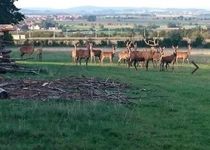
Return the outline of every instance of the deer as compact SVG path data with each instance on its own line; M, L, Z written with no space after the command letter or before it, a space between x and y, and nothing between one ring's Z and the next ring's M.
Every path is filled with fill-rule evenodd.
M192 48L190 44L188 46L188 50L187 51L177 52L176 61L177 65L178 64L178 60L181 59L182 59L182 65L185 61L186 59L189 65L189 59L191 52ZM174 47L174 46L171 47L175 50L179 49L178 48L178 46Z
M160 71L164 71L164 63L165 65L166 71L167 69L169 64L172 63L173 64L172 69L173 71L174 69L174 64L176 60L177 55L177 51L175 49L173 53L173 54L166 56L164 56L164 53L161 53L160 64Z
M145 50L147 51L138 51L137 48L137 43L136 45L135 43L134 48L135 46L134 51L129 50L129 57L128 68L129 66L129 69L133 62L134 64L134 66L137 71L137 63L142 61L143 62L145 63L146 61L146 70L148 70L148 64L150 60L153 60L154 51L150 50L150 51Z
M129 50L131 50L131 48L134 48L134 45L131 41L127 41L126 45L126 49L119 52L118 55L118 64L120 64L122 60L123 60L125 64L126 59L127 61L129 57Z
M78 49L77 47L78 43L74 44L75 49L73 50L74 52L76 62L76 66L78 63L78 61L81 66L81 60L84 59L85 59L86 67L88 64L88 63L90 56L90 50L92 47L92 43L88 43L86 48L82 48Z
M34 45L30 43L29 43L28 39L24 44L25 45L21 46L19 50L20 50L20 55L22 60L24 58L22 57L26 54L30 56L35 53L36 54L36 58L38 58L41 62L42 58L42 52L43 52L42 48L34 48Z
M96 64L96 56L99 60L100 63L101 61L101 56L102 50L100 49L95 48L91 47L91 62L93 62L93 59Z
M103 61L105 58L109 58L111 64L113 62L113 58L116 51L116 49L115 45L111 46L113 47L112 51L102 51L101 53L100 60L101 58L101 63L103 63Z
M72 61L74 63L76 63L76 48L75 48L71 51ZM74 48L76 46L74 43Z
M153 55L153 66L154 68L157 67L157 64L160 63L161 56L165 54L164 53L165 47L159 47L159 49L156 49L156 50Z
M157 62L159 62L160 61L161 53L158 49L157 47L159 47L159 43L158 38L154 38L153 36L153 40L149 39L151 40L148 40L144 37L146 37L145 32L144 30L144 32L143 39L146 45L150 46L150 49L148 53L147 52L146 67L148 70L148 65L149 61L152 61L154 69L156 65L157 67ZM164 48L158 48L161 49L162 52Z

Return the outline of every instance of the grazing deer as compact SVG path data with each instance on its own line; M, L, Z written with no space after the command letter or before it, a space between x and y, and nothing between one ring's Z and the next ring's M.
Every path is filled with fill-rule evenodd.
M79 61L80 65L81 65L81 60L84 59L85 59L86 67L88 64L88 63L90 56L90 49L92 48L92 44L90 43L88 43L86 48L82 48L78 49L77 46L77 44L74 44L75 49L74 50L75 56L74 54L75 57L76 63L77 65Z
M102 51L101 54L101 63L103 63L103 61L105 58L109 58L111 64L113 62L113 58L116 51L116 48L114 44L113 47L112 51Z
M165 65L166 71L170 62L171 63L173 64L172 69L173 71L174 69L174 64L176 60L177 53L176 49L173 53L173 54L166 56L165 57L163 53L161 54L161 58L160 63L161 61L160 66L160 71L163 71L164 69L164 63Z
M192 49L189 43L188 47L188 50L187 51L177 52L176 61L177 64L178 62L179 61L177 60L182 59L182 65L186 59L189 65L189 59L191 52ZM177 51L178 47L179 46L176 47L172 46L173 49Z
M30 56L34 53L35 53L37 59L38 58L40 60L42 60L42 52L43 52L42 48L34 48L34 45L29 43L26 43L22 46L21 46L19 50L20 50L20 55L22 59L25 54L26 54ZM26 42L28 42L27 40Z

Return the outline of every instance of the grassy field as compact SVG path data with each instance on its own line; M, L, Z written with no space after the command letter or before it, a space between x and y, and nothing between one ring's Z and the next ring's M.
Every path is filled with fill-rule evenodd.
M129 71L125 65L109 64L102 65L96 64L90 64L87 68L84 66L76 66L71 63L69 52L44 52L44 59L41 63L33 60L29 61L23 61L18 63L29 66L47 69L49 73L42 73L39 75L34 75L18 73L1 75L4 78L54 79L72 76L82 76L107 78L130 84L127 94L134 99L128 99L131 103L126 105L113 103L92 101L60 100L49 101L3 100L0 101L0 149L76 149L105 149L134 150L138 149L149 150L164 150L162 149L171 150L205 150L210 149L210 108L209 94L210 88L210 65L204 63L209 58L205 56L194 57L193 59L199 62L200 69L192 76L191 72L194 68L191 64L183 65L176 65L173 73L171 70L161 72L150 65L149 72L141 68L136 72L132 67ZM17 52L13 52L12 57L17 57Z

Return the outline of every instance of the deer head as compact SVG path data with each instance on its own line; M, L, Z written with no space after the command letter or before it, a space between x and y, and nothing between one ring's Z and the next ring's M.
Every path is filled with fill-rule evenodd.
M126 47L130 52L131 48L134 48L134 43L132 41L128 40L126 43Z
M179 46L174 47L176 46L172 46L172 48L176 54L178 47Z

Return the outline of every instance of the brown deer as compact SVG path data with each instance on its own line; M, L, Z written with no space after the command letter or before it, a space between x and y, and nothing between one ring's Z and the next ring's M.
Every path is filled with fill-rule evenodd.
M153 55L153 66L154 68L157 67L157 64L160 63L161 56L165 54L164 53L165 47L159 47L159 49L156 49L156 50Z
M101 62L102 64L105 58L109 58L111 64L113 62L113 58L116 51L116 48L114 44L113 47L112 51L102 51L101 54L101 58L100 56L101 60Z
M144 51L138 51L137 48L137 44L135 44L135 50L133 51L129 51L129 61L128 66L129 68L132 64L133 63L136 70L137 70L137 64L138 62L142 62L145 63L146 61L146 70L148 70L148 65L149 61L153 60L154 51L151 50L147 51L148 50Z
M21 46L19 50L20 50L20 55L22 59L25 54L26 54L30 56L35 53L37 59L38 58L40 60L42 60L42 52L43 52L42 48L34 48L34 45L30 43L29 43L28 39L24 44L25 45Z
M96 63L96 56L99 60L100 63L101 61L101 56L102 50L101 49L93 48L92 46L91 51L91 62L95 61L94 62Z
M149 39L147 41L145 31L144 32L143 39L146 45L150 46L150 50L144 55L148 58L145 58L146 62L146 67L148 71L148 65L149 61L152 61L154 69L155 67L156 65L157 67L157 62L159 62L160 61L161 53L158 49L157 47L159 46L158 36L157 38L153 37L152 41L151 39ZM164 49L160 48L162 52L162 50Z
M161 53L160 66L160 71L163 71L164 69L164 63L165 65L166 71L167 69L169 64L172 63L173 64L172 69L173 71L174 69L174 64L176 60L177 53L176 49L173 53L173 54L166 56L164 56L164 53Z
M182 65L185 61L186 59L189 65L189 59L191 52L192 49L189 43L188 47L188 50L187 51L177 52L176 61L177 64L178 62L178 60L181 59L182 61ZM177 51L178 47L179 46L174 47L173 45L172 48Z
M79 48L78 50L77 45L78 44L74 44L75 49L74 50L76 63L77 65L79 61L80 65L81 65L81 60L84 59L85 59L86 67L88 64L88 63L90 56L90 50L92 47L92 43L88 43L86 46L88 47L84 48Z

